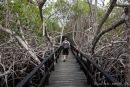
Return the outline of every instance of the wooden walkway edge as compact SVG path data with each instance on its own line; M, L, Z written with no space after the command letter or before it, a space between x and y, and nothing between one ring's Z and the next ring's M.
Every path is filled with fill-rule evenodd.
M58 58L58 63L56 63L55 67L55 71L52 71L49 79L49 85L45 86L48 87L88 87L87 83L87 79L82 70L80 70L80 67L78 63L77 63L75 58L71 51L69 53L68 59L69 57L68 61L64 62L63 61L63 56L61 53L59 60Z

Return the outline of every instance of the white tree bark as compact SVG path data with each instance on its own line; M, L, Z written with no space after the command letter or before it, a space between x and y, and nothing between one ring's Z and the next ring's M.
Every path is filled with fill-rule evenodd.
M11 73L11 69L12 65L10 66L8 71L7 72L3 64L1 62L0 64L2 67L4 71L4 73L0 72L0 77L4 76L5 78L5 82L7 87L8 87L7 74Z
M61 33L60 44L62 43L62 38L64 30L64 24L62 24L62 29ZM68 17L70 12L71 8L70 8L65 18L65 25L67 21L67 19Z
M11 35L13 35L21 44L28 52L38 65L39 64L42 62L37 58L37 57L33 51L32 47L31 49L30 46L25 43L25 42L20 36L16 35L15 36L15 32L11 32L10 29L5 29L7 28L2 27L2 25L0 25L0 30L4 31L10 34Z

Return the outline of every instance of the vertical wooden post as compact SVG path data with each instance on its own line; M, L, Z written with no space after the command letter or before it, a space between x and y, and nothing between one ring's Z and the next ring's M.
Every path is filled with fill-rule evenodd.
M52 61L53 65L52 69L54 72L54 53L52 56Z
M82 63L82 54L80 52L80 59ZM82 70L83 69L80 63L80 70Z
M60 49L58 49L57 54L57 60L59 57L60 53Z
M43 83L42 87L45 87L45 83Z
M56 62L57 64L57 59L58 53L57 50L55 54Z
M90 61L87 60L87 84L90 85L91 84L91 80L90 82L89 78L90 77L88 73L90 72Z
M77 59L77 63L79 63L78 58L79 57L78 54L79 54L78 50L76 50L77 54L76 53Z
M27 87L30 87L30 78L29 81L23 86Z
M48 70L48 59L45 64L45 73L46 73L50 72ZM49 83L49 73L47 76L46 82L45 82L47 86Z

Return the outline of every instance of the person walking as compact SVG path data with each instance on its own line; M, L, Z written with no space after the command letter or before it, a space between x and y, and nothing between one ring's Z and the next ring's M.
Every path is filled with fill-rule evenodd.
M68 56L70 47L70 43L67 39L66 37L62 43L63 49L63 55L64 59L63 61L64 63L67 59L68 61Z

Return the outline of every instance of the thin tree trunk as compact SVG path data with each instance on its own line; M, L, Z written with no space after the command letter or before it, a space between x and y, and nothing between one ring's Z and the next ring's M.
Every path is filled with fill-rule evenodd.
M92 53L95 51L93 51L95 47L95 42L98 42L96 41L95 41L99 35L97 34L99 34L102 27L105 22L112 11L115 6L115 5L117 1L118 0L112 0L110 5L107 11L99 25L98 24L97 30L95 34L93 39L92 44L94 48L92 48ZM98 36L97 37L97 35L98 35Z
M126 75L125 73L126 77L126 82L129 82L130 80L130 52L129 54L130 46L130 17L127 15L130 14L130 9L129 11L126 15L126 17L127 19L125 23L126 23L126 28L127 28L126 32L127 36L127 40L128 54L129 56L126 61L126 65L125 69Z
M43 36L47 36L46 37L51 44L52 44L52 43L49 36L46 28L46 24L45 24L43 16L42 9L44 5L47 0L37 0L39 9L40 16L42 23L43 35Z
M60 44L62 44L62 38L64 31L64 24L62 24L62 28L60 40ZM65 18L65 23L66 25L67 19L68 17L70 12L71 8L70 8Z
M96 35L99 33L103 25L112 11L115 6L115 5L117 1L118 0L112 0L112 1L107 11L99 25L96 32Z
M89 7L89 14L90 14L89 18L90 16L89 21L89 27L93 27L91 26L92 18L92 4L91 6L92 0L91 2L88 0L87 0Z
M100 37L103 36L101 34L102 32L100 34L100 31L103 25L112 11L115 6L115 5L117 1L118 0L112 0L110 5L107 11L99 25L98 24L97 30L94 36L92 43L92 55L94 52L95 46ZM98 36L98 34L99 34L99 35ZM101 35L101 36L100 36L100 35Z
M6 13L5 17L6 15L5 20L5 27L8 28L10 27L8 27L9 25L9 21L8 23L9 15L9 11L8 4L7 0L5 0L5 3Z

